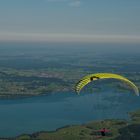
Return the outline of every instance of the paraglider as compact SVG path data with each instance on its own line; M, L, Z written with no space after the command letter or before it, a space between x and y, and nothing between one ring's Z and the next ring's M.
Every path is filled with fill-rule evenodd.
M79 94L82 89L88 84L97 80L108 79L116 79L121 81L128 85L132 90L133 88L134 93L138 96L139 96L139 92L138 88L133 82L126 78L120 75L111 73L97 73L95 74L91 74L84 77L77 83L75 89L78 94ZM107 129L103 126L101 127L103 128L97 131L98 132L100 133L98 134L97 138L101 138L107 136L110 132L111 134L111 131Z
M126 78L122 76L117 74L107 73L98 73L94 74L91 74L84 77L78 82L75 89L77 93L81 93L79 92L88 84L93 81L101 79L116 79L122 81L134 90L134 92L138 97L139 95L139 91L137 86L132 82Z

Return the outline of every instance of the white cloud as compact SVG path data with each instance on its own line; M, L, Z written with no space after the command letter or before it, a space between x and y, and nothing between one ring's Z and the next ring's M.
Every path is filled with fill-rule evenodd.
M77 1L74 1L68 4L71 6L74 7L80 7L81 3L79 0L75 0Z
M81 5L81 1L79 0L46 0L49 2L66 2L69 6L74 7L79 7Z
M69 0L46 0L49 2L64 2Z

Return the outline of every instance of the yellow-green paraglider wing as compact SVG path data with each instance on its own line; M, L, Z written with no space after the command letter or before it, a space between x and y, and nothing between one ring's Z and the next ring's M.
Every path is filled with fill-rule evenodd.
M97 73L95 74L91 74L84 77L77 83L76 88L76 92L79 93L80 93L80 92L82 89L84 87L89 83L96 80L103 79L117 79L122 81L129 85L134 91L137 96L139 96L139 91L136 85L132 82L126 78L122 76L117 74L107 73Z

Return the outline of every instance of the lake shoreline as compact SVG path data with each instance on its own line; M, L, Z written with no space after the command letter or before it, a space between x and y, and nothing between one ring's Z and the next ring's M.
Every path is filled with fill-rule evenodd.
M101 124L105 126L106 128L110 129L109 135L105 136L108 137L108 140L119 140L119 138L123 137L124 133L121 134L120 130L121 131L123 132L125 129L125 128L129 129L130 126L138 125L136 126L140 127L140 110L136 110L138 111L130 112L129 114L131 118L131 120L130 121L123 119L108 119L97 121L93 121L79 125L67 125L63 127L61 127L53 131L40 131L30 134L22 134L15 137L7 137L0 138L2 140L35 140L33 139L43 140L43 138L44 136L44 139L55 138L52 140L59 140L60 136L62 139L60 140L64 140L62 135L64 135L67 134L67 135L69 139L69 131L71 131L71 134L76 132L77 131L81 132L81 134L79 134L83 136L78 136L78 139L86 135L87 135L85 130L89 130L90 131L89 135L90 139L92 136L96 140L96 136L101 134L99 133L94 133L98 130L102 128L101 125ZM76 138L76 135L80 135L78 134L73 134ZM58 138L54 136L57 134L58 136ZM87 136L86 139L87 140L89 140ZM100 138L104 140L104 138L102 137ZM140 137L140 135L138 136L135 137ZM72 131L72 129L74 130L76 131ZM136 131L134 134L134 136L136 132L137 133ZM61 136L60 134L62 133L62 134Z

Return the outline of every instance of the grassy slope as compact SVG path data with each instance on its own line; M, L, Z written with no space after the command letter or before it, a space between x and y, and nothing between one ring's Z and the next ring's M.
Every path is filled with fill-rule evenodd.
M132 119L128 122L124 120L112 120L96 121L92 122L82 125L70 126L63 128L57 130L53 132L41 132L35 133L31 135L23 135L16 138L14 139L19 140L140 140L140 136L139 132L140 128L140 111L135 111L137 112L130 113ZM111 131L104 137L100 137L100 133L97 131L103 127L107 128Z

